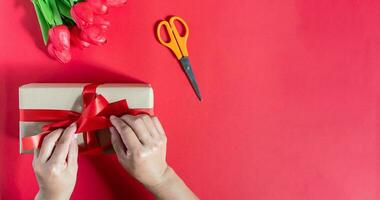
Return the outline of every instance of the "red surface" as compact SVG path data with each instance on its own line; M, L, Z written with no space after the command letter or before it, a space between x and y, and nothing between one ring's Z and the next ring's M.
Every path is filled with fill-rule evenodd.
M380 150L379 141L380 119L380 2L371 0L356 1L352 0L288 1L281 0L265 1L242 0L237 2L221 0L163 1L151 0L130 0L125 7L110 10L109 18L112 22L107 45L103 47L93 47L84 51L74 50L72 63L65 65L59 64L46 55L32 5L28 0L13 0L0 2L0 92L0 103L3 109L0 113L0 163L0 190L2 199L31 199L38 190L31 166L32 155L18 155L18 103L17 88L22 84L33 82L117 82L142 81L151 83L154 87L156 112L165 127L168 137L168 161L192 189L203 199L301 199L314 199L341 200L354 199L371 200L380 199L379 187L380 183ZM79 156L79 175L72 199L151 199L150 194L126 174L112 155L97 157ZM173 55L155 40L153 27L158 20L169 15L179 15L187 21L190 27L190 34L188 46L192 62L204 99L202 103L198 102Z

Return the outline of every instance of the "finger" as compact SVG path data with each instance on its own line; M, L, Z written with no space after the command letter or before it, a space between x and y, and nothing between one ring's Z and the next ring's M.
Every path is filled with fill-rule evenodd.
M75 137L73 137L69 146L68 158L67 159L69 168L70 167L76 167L78 162L77 159L78 161L78 146L77 141Z
M39 154L39 158L41 162L46 162L50 157L52 153L57 141L61 135L61 134L63 131L63 129L57 129L53 131L46 136L44 137Z
M164 130L159 120L155 115L154 117L152 117L153 124L154 124L157 129L159 134L162 138L166 138L166 135Z
M127 125L124 121L117 117L113 116L111 116L110 119L111 122L114 127L117 131L119 135L120 135L123 142L127 149L130 150L140 148L142 144L140 142L135 133L130 126Z
M119 158L124 158L126 155L126 150L127 150L119 134L114 127L111 127L110 129L111 135L111 139L112 145L114 149L114 150Z
M76 130L76 124L74 123L65 129L55 148L50 160L52 160L58 162L65 162L68 154L70 144L72 140L72 138Z
M141 118L142 118L148 131L152 137L153 138L159 138L160 136L157 129L154 124L151 117L148 115L144 114L142 115L137 115Z
M144 122L142 118L133 116L128 114L121 117L121 119L127 123L133 130L137 136L138 138L144 145L149 144L152 142L152 138L148 131Z
M37 148L34 149L34 154L33 161L36 161L38 159L39 155L39 149Z

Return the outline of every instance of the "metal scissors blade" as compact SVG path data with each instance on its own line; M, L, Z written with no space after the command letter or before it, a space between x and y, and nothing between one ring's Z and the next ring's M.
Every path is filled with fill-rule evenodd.
M197 96L200 101L202 100L202 98L197 82L196 82L194 73L193 73L191 65L188 57L182 57L180 60L181 65L186 74L186 75L194 90Z

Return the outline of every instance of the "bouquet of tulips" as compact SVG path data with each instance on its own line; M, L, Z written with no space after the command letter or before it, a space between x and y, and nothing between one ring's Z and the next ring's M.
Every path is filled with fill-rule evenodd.
M120 6L126 3L126 0L43 0L33 0L33 2L40 26L44 42L47 47L48 52L50 56L63 63L68 63L71 59L71 55L70 48L71 44L80 48L86 48L91 45L103 45L106 41L105 33L111 23L102 17L108 12L109 7L116 6Z

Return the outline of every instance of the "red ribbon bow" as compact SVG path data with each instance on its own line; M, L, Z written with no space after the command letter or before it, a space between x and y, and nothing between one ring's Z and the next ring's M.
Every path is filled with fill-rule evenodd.
M83 108L81 113L69 110L30 109L20 109L20 121L43 122L49 121L53 123L44 125L42 128L42 132L36 135L22 138L22 144L23 150L32 150L40 146L44 136L45 136L52 131L59 128L65 128L75 122L77 125L76 133L83 133L85 142L86 150L92 149L101 148L94 133L95 130L107 128L111 126L109 119L111 115L119 116L125 114L130 114L134 115L143 113L148 114L153 114L153 109L129 109L126 99L111 103L109 103L102 95L96 94L96 89L99 84L89 84L84 87L82 94L83 104Z

